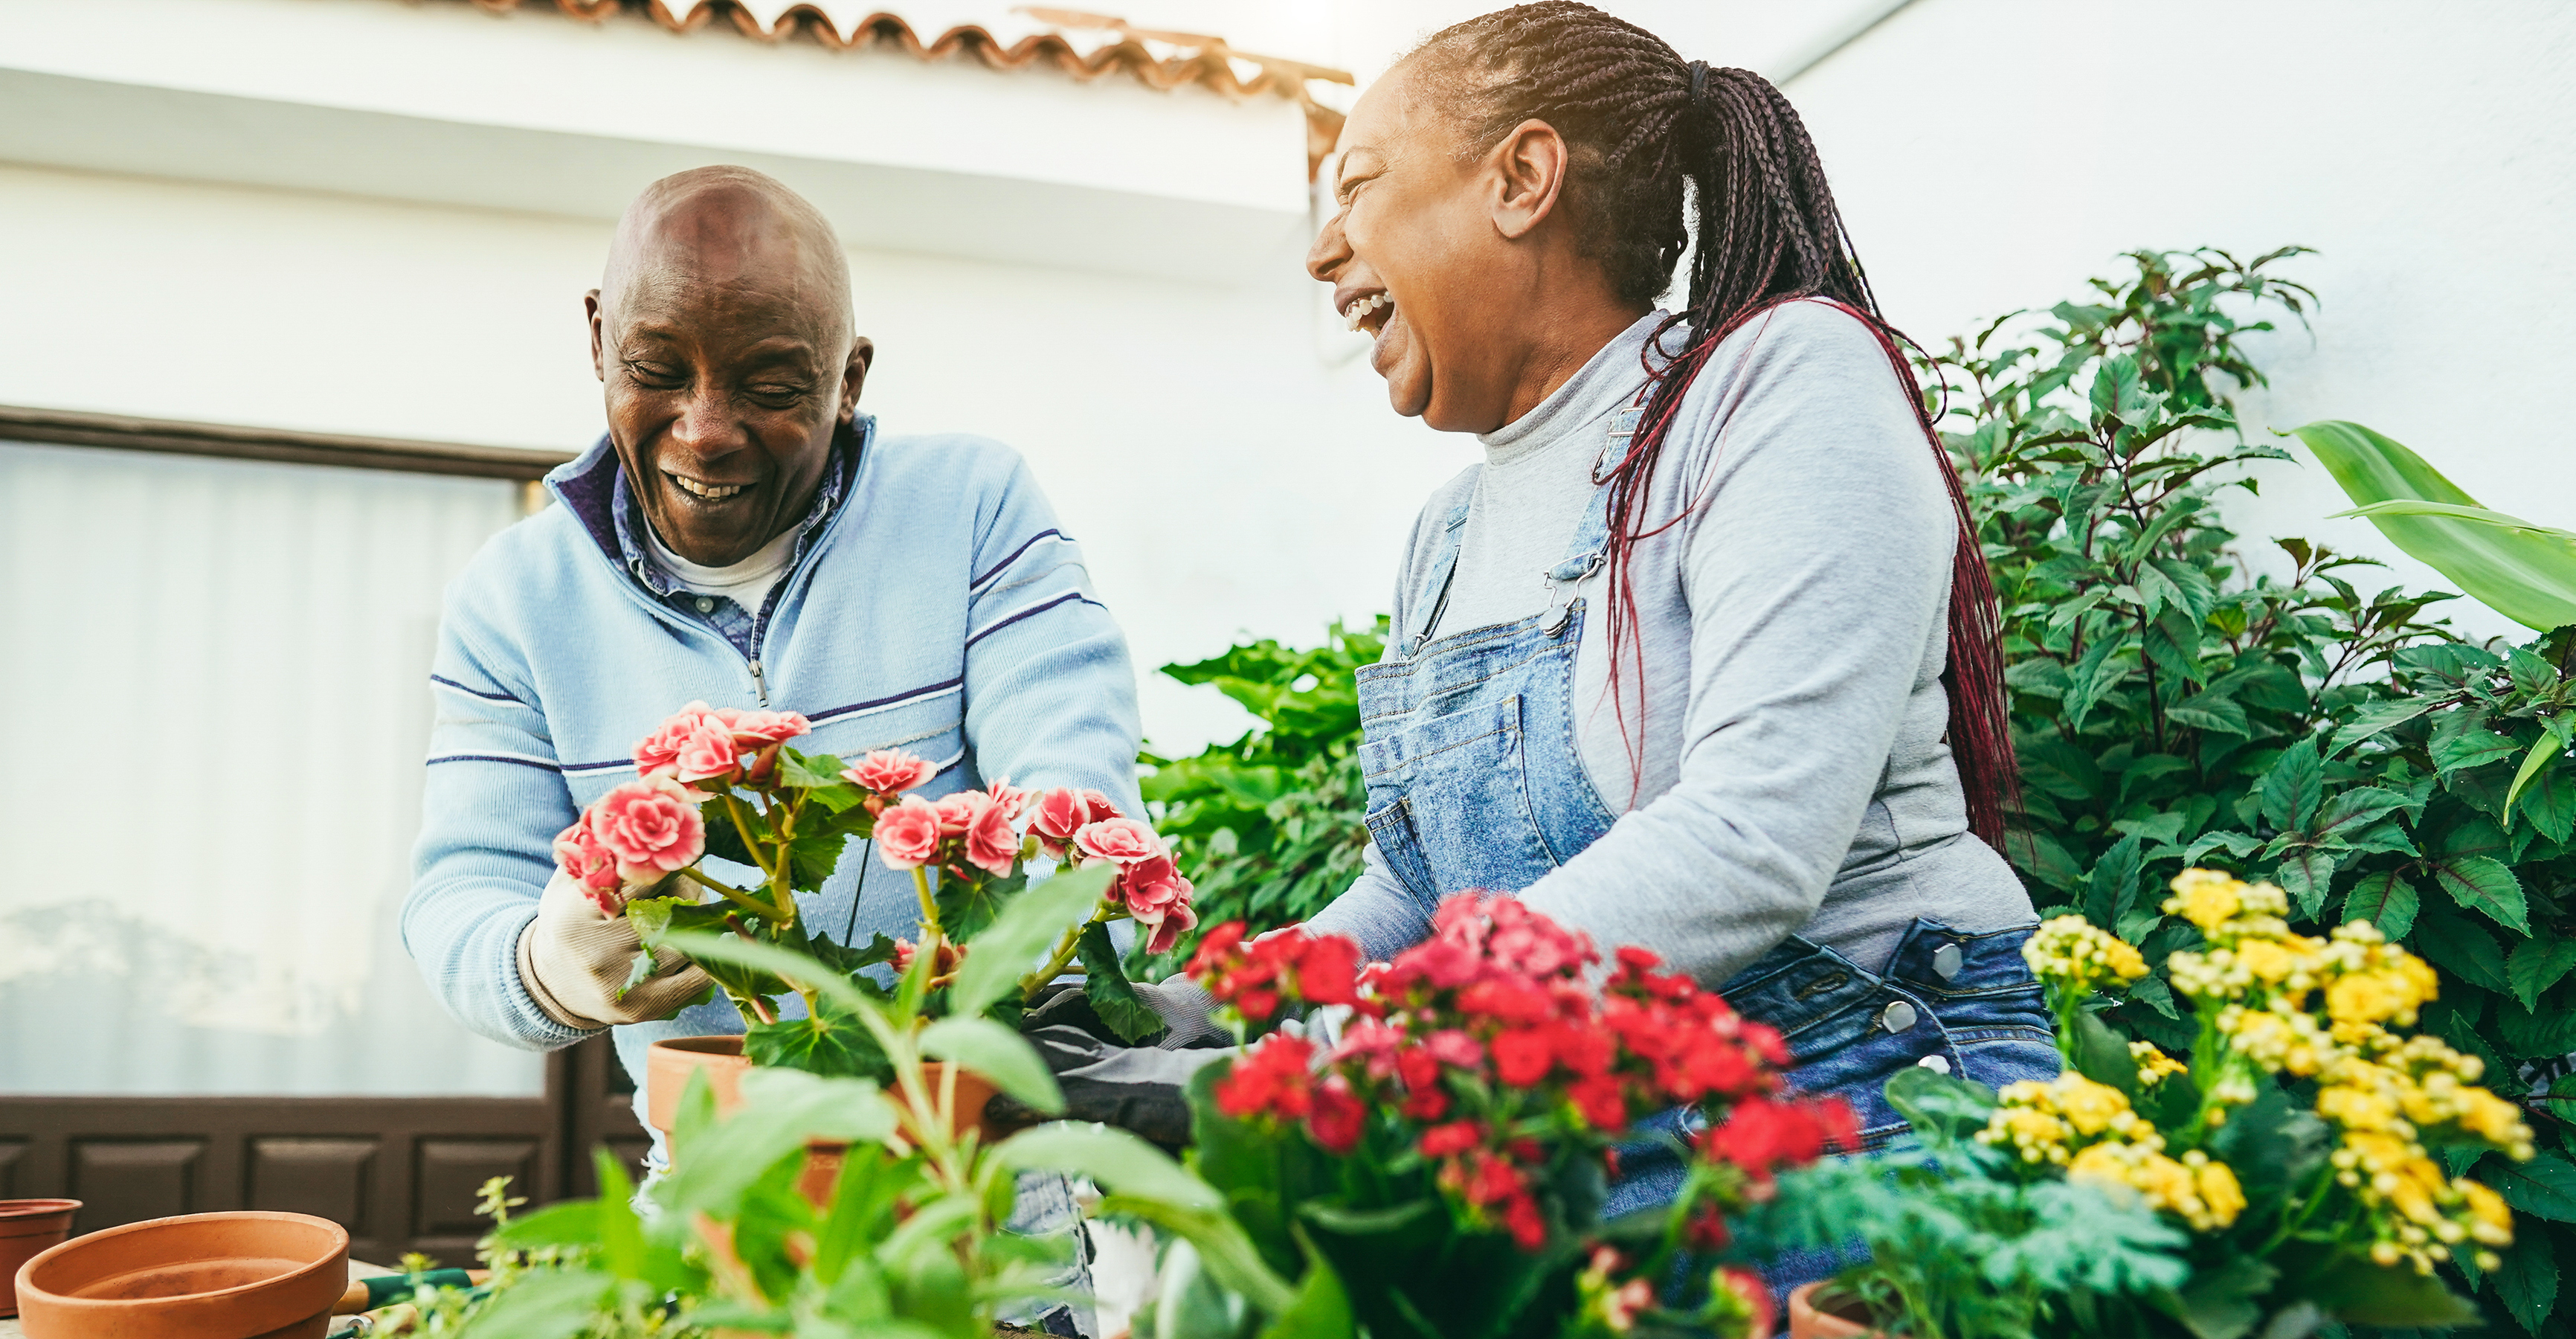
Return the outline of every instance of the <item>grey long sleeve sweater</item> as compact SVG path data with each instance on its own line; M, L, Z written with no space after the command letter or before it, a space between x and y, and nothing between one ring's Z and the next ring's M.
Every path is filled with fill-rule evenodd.
M1946 731L1946 616L1956 526L1936 463L1876 337L1845 311L1800 301L1759 316L1721 345L1685 397L1650 488L1649 525L1675 524L1636 546L1631 574L1641 636L1622 652L1618 709L1611 702L1604 578L1591 578L1575 680L1578 745L1588 776L1617 820L1605 836L1519 893L1529 904L1590 933L1601 948L1638 943L1714 986L1794 932L1876 970L1917 915L1974 933L2030 920L2033 906L2006 862L1971 833ZM1640 355L1663 313L1643 317L1530 414L1483 438L1488 458L1442 487L1417 520L1395 599L1398 642L1432 611L1410 607L1427 578L1444 520L1462 496L1472 501L1457 570L1436 636L1522 619L1547 607L1543 571L1561 560L1594 490L1588 476L1614 416L1646 382ZM1428 911L1401 889L1372 845L1364 873L1311 927L1358 937L1373 957L1387 958L1428 933Z

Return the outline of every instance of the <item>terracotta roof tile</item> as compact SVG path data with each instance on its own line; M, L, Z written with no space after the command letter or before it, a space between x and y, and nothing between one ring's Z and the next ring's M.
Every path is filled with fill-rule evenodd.
M997 71L1049 67L1084 81L1120 72L1151 88L1164 91L1194 84L1228 96L1278 95L1300 103L1307 117L1310 176L1331 148L1344 116L1311 96L1308 80L1352 85L1351 73L1276 57L1236 51L1219 36L1140 28L1119 17L1044 6L1016 6L997 18L945 26L927 37L901 14L823 0L553 0L562 13L594 23L628 15L647 16L673 32L695 32L722 17L744 36L773 43L805 36L831 49L889 48L928 62L964 57ZM493 13L517 10L524 0L471 0Z

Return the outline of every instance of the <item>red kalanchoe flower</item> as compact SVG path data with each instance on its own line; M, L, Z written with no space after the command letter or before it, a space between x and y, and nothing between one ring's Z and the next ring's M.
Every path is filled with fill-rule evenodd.
M1366 1107L1340 1075L1330 1075L1312 1089L1306 1128L1308 1135L1318 1147L1338 1156L1349 1154L1359 1144L1366 1117Z
M1426 1046L1409 1044L1395 1054L1396 1069L1406 1089L1406 1097L1400 1109L1402 1115L1415 1120L1435 1120L1447 1113L1451 1100L1440 1079L1442 1065Z
M1312 1108L1311 1044L1301 1037L1281 1033L1268 1036L1234 1061L1231 1071L1215 1085L1214 1096L1220 1112L1239 1119L1267 1115L1288 1119L1304 1118Z
M1548 1073L1553 1063L1553 1048L1547 1034L1534 1028L1516 1028L1498 1033L1490 1043L1497 1079L1512 1087L1533 1087Z
M1480 1122L1462 1120L1434 1126L1423 1133L1417 1146L1424 1157L1436 1159L1456 1156L1481 1145L1485 1130Z
M1545 1223L1534 1198L1524 1191L1506 1202L1503 1214L1504 1225L1521 1251L1534 1253L1544 1248L1546 1237Z
M1617 1078L1604 1074L1581 1079L1568 1086L1565 1094L1592 1129L1606 1133L1624 1129L1628 1123L1627 1104L1622 1085Z

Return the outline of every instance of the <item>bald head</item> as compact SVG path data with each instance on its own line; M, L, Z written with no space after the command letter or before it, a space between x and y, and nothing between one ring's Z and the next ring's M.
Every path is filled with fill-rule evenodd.
M738 285L750 280L783 285L783 293L810 310L806 317L823 337L849 338L854 326L847 262L830 224L812 204L772 177L742 166L720 165L689 170L653 182L626 208L615 235L601 284L601 304L613 321L633 294L693 285Z
M840 426L851 420L873 347L855 334L847 261L828 222L811 204L774 179L746 168L717 165L655 181L628 207L616 231L601 284L588 298L594 363L605 388L611 438L643 513L666 545L692 562L720 566L739 561L797 524L811 505Z

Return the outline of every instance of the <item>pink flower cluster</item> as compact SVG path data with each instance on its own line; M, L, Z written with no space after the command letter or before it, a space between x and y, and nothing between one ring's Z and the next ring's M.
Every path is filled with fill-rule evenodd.
M631 883L649 883L696 861L705 850L705 827L698 806L710 797L667 775L650 775L611 789L554 839L553 848L558 867L575 880L605 915L616 915L623 909L625 888Z
M1019 856L1021 844L1015 821L1030 795L998 782L991 789L959 791L933 801L909 794L877 815L874 832L878 849L887 866L900 870L940 865L964 876L964 866L972 866L996 877L1009 874Z
M762 781L774 770L777 747L786 740L810 733L810 722L799 713L708 707L703 701L691 703L676 712L635 746L634 757L638 772L646 776L670 776L682 782L715 781L725 786L741 780Z
M1773 1172L1856 1142L1852 1115L1842 1103L1783 1099L1779 1071L1791 1058L1777 1031L1746 1019L1644 949L1622 948L1607 983L1595 990L1585 973L1599 959L1588 940L1514 899L1459 894L1438 909L1432 938L1353 980L1358 948L1349 940L1284 930L1247 941L1238 922L1211 930L1190 967L1192 977L1250 1021L1266 1021L1286 1002L1346 1005L1356 1012L1318 1074L1310 1042L1276 1033L1243 1054L1214 1090L1219 1110L1236 1118L1301 1123L1307 1138L1336 1156L1356 1150L1375 1113L1436 1167L1439 1184L1475 1216L1500 1225L1524 1250L1538 1250L1549 1234L1540 1199L1550 1143L1570 1139L1605 1152L1637 1118L1681 1104L1726 1111L1699 1142L1701 1156L1737 1168L1747 1194L1766 1194Z

